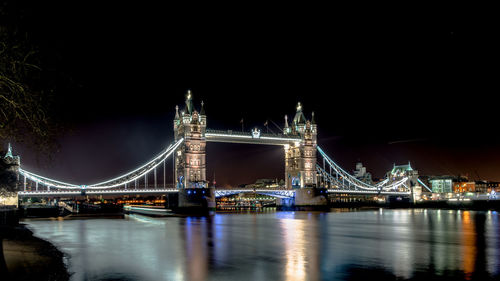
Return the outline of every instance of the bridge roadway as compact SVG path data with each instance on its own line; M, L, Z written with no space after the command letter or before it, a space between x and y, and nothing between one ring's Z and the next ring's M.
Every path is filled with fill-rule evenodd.
M164 189L160 188L154 189L125 189L103 190L85 190L85 195L158 195L170 193L177 193L180 189ZM251 192L282 198L289 198L294 197L295 190L279 189L216 189L215 192L216 198L220 197ZM18 191L18 197L53 197L76 196L82 195L81 190L58 190L48 191ZM353 190L330 189L326 189L324 194L342 194L365 195L395 195L406 196L410 195L410 192L384 191L380 192L371 191Z

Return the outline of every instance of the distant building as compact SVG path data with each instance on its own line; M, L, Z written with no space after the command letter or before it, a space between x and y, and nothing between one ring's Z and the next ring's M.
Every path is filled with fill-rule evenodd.
M277 179L257 179L255 183L245 185L245 188L276 188L279 186L279 182L280 183L284 184L284 180L277 181L279 180Z
M416 174L418 174L418 171L417 171L412 168L410 163L402 165L394 165L392 170L388 172L386 177L390 179L393 178L408 176Z
M476 182L470 180L465 176L442 175L442 176L429 176L429 182L431 186L433 193L459 193L476 192Z
M406 191L409 189L411 190L413 198L412 200L417 200L421 198L422 188L418 181L418 170L414 170L409 162L407 163L409 164L399 165L394 164L393 169L385 174L389 184L395 183L404 179L406 183L399 186L397 190L401 192Z
M428 176L428 182L431 187L433 193L449 193L449 197L453 193L457 194L470 193L474 193L483 194L490 193L492 190L496 192L500 191L500 182L489 182L484 180L474 181L469 180L467 176L458 176L445 175L441 176Z
M487 190L489 194L491 191L500 192L500 182L488 182L487 185L488 187Z
M366 167L363 166L361 162L357 162L359 163L356 163L356 167L353 173L355 178L356 178L361 181L371 185L373 182L371 173L370 173L366 171Z
M480 193L488 193L488 183L489 182L480 180L475 182L475 192Z

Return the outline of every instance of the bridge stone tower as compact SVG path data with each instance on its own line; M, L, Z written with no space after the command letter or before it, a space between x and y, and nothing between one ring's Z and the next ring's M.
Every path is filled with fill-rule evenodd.
M184 143L179 147L175 153L175 164L176 188L203 188L207 186L206 175L206 141L205 137L206 127L206 117L202 101L201 105L201 109L199 113L193 106L192 95L189 90L186 97L184 110L179 115L179 109L176 105L176 112L174 120L174 129L175 141L184 138Z
M302 110L302 106L299 101L296 109L296 113L291 125L289 127L287 116L285 116L285 125L284 134L300 137L300 142L296 142L292 145L285 145L285 182L287 188L317 187L316 158L317 134L317 125L314 119L314 111L312 114L311 121L306 119Z
M214 188L209 188L206 179L206 116L202 101L200 112L195 109L193 105L191 92L187 91L184 110L179 115L179 109L176 105L176 112L174 120L174 133L175 141L184 138L184 142L180 145L174 153L175 178L176 187L180 189L178 195L177 210L181 212L202 212L215 210L215 192Z

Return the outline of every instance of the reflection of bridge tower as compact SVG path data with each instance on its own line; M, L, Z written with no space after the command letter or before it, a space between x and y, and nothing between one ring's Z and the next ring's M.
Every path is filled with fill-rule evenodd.
M205 137L206 127L206 117L202 101L201 110L199 113L194 109L191 92L189 90L186 96L186 106L179 116L178 106L176 106L176 114L174 120L174 129L175 141L184 138L184 143L179 147L175 153L175 164L176 186L179 188L191 188L206 187L206 141Z
M300 137L301 141L300 142L296 142L292 145L285 145L285 180L287 188L313 187L317 186L316 166L317 126L314 119L314 112L310 121L306 119L302 111L302 106L299 101L297 107L297 111L290 127L289 128L287 117L285 115L285 125L284 134Z

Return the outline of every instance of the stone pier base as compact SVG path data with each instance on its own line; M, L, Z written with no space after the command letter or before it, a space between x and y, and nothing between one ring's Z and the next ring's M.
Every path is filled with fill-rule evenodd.
M304 188L295 190L295 198L277 198L277 209L282 210L309 210L324 209L328 208L327 189L323 188Z
M179 190L178 197L178 204L174 210L175 212L182 213L205 213L210 211L214 211L216 206L215 203L215 188L187 188Z

